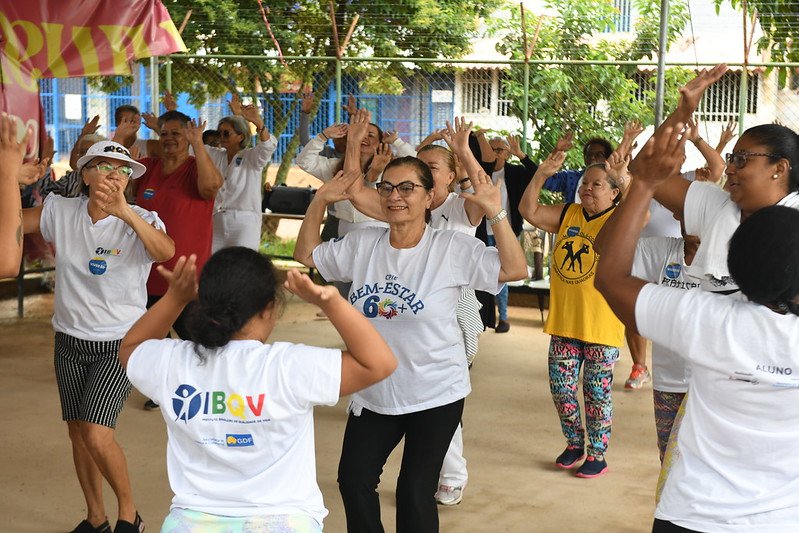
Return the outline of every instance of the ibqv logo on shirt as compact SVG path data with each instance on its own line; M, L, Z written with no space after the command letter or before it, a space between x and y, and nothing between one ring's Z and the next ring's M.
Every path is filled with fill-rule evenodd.
M236 447L253 446L254 444L253 438L251 434L226 434L226 445L229 447Z

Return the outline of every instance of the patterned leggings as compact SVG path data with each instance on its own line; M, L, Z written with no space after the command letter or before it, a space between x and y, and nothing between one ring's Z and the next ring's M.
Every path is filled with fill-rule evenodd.
M584 448L585 438L577 395L580 371L583 366L583 393L586 406L586 427L588 435L588 455L602 460L607 449L611 432L612 410L611 390L613 379L613 367L619 356L619 348L598 344L591 344L575 339L552 335L548 355L550 387L554 403L559 416L563 433L569 445Z
M677 413L687 393L675 393L653 390L654 410L660 462L663 463L665 452L672 430Z

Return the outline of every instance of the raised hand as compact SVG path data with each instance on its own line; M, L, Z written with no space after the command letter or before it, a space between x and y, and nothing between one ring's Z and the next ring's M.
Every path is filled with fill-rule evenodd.
M186 137L190 145L194 147L196 152L202 143L202 134L206 127L207 121L203 121L198 126L193 119L186 125Z
M727 124L722 127L721 133L717 149L718 153L719 152L723 151L724 147L736 136L737 124L734 119L730 118Z
M569 150L573 147L573 135L574 135L572 131L568 131L564 134L557 140L553 153L558 152L565 152Z
M522 159L527 156L522 150L520 145L520 141L518 137L513 135L507 136L507 140L511 154L515 156L520 159Z
M545 179L559 171L565 160L567 155L565 151L555 150L546 157L539 165L535 174Z
M241 115L250 122L254 124L260 130L264 125L264 121L261 113L258 107L253 104L241 106Z
M54 156L56 152L55 150L54 141L53 137L48 133L45 143L42 150L41 159L43 161L52 162Z
M346 137L348 132L348 124L335 124L328 127L324 129L322 133L329 139L333 139Z
M492 182L491 177L481 170L476 177L472 177L471 182L474 193L461 192L460 196L467 202L473 203L479 205L487 217L492 217L498 213L502 208L500 187Z
M398 138L398 131L384 131L382 137L382 142L389 145L394 143Z
M86 122L81 130L79 138L85 136L83 135L95 134L98 130L100 126L99 123L100 118L99 115L95 115L93 118Z
M461 155L470 150L469 145L469 136L472 130L473 122L466 123L465 117L455 117L454 122L454 127L447 120L445 128L441 130L441 136L454 153Z
M167 111L172 111L177 110L177 102L176 100L170 91L165 91L165 92L162 98L162 102L164 106Z
M145 112L141 114L144 125L151 130L157 133L160 129L158 123L158 117L154 114L149 112Z
M709 70L704 69L694 78L685 85L679 89L680 95L679 109L688 114L692 114L698 107L701 98L706 89L711 85L720 79L727 70L726 64L720 64Z
M133 116L128 116L123 118L117 126L112 140L123 145L123 141L135 136L139 129L141 124L139 119L138 119Z
M358 110L355 97L352 94L348 95L347 104L342 105L342 109L347 112L350 116L354 115Z
M196 255L193 254L188 257L182 255L177 261L173 270L171 271L162 265L157 265L157 270L161 276L165 278L169 284L167 294L173 297L183 304L190 302L196 298L198 287L196 270Z
M699 132L699 126L692 116L686 123L684 135L687 137L687 140L695 143L701 138Z
M629 180L628 166L630 162L630 158L621 153L617 150L612 153L605 163L605 168L609 176L617 181L623 190L627 187Z
M637 120L633 120L625 123L623 135L623 139L629 142L631 142L636 138L644 131L644 127L641 121Z
M371 113L365 109L360 109L350 116L350 122L347 136L348 138L348 143L355 143L355 145L359 145L367 135L369 126L371 121Z
M46 173L50 160L47 158L40 160L38 158L29 162L23 163L19 171L17 180L20 185L27 186L35 183L43 177Z
M369 174L373 176L375 180L382 173L393 157L393 153L389 145L385 143L380 143L376 149L376 150L369 167Z
M127 183L126 181L118 178L113 178L105 180L97 186L96 197L102 211L118 218L122 218L123 213L129 208L124 194Z
M314 94L310 86L304 86L301 101L301 112L307 114L311 112L313 106L314 100Z
M684 146L687 140L682 122L672 126L667 124L658 128L652 138L649 139L642 149L629 165L630 173L635 176L636 181L645 183L655 187L662 182L672 176L679 173L685 158Z
M233 115L240 116L242 115L242 104L239 96L237 92L233 92L231 95L231 99L228 102L229 107Z
M351 170L346 172L340 171L330 180L324 183L316 192L314 196L314 200L319 200L325 203L326 205L340 201L349 199L350 195L349 190L354 186L362 186L363 173L357 170Z
M289 269L283 286L292 293L298 296L303 300L324 309L326 304L340 296L337 289L332 285L328 285L324 286L316 284L305 274L300 272L296 269Z

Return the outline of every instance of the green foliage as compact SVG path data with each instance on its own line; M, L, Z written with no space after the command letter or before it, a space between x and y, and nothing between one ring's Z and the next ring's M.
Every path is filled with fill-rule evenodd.
M653 120L654 86L649 90L647 80L649 75L638 70L636 66L532 63L530 67L528 118L533 124L532 136L538 147L534 158L542 159L553 149L558 138L567 130L574 132L576 146L593 136L606 137L614 143L621 139L624 122L635 119L651 124ZM544 3L555 15L540 18L534 14L527 13L526 25L529 39L540 21L540 30L531 60L572 61L626 61L646 59L657 51L659 0L636 0L636 8L643 15L636 26L633 38L621 39L606 31L614 22L615 9L611 0L548 0ZM520 14L518 7L507 5L508 17L495 17L491 32L502 37L497 50L515 59L524 59ZM514 102L511 113L522 118L524 65L515 64L503 79L505 91ZM687 21L686 0L676 0L671 3L672 16L669 28L670 43L678 36ZM667 105L676 105L677 90L691 74L684 69L667 70ZM583 165L580 150L572 150L565 166L575 168Z
M749 28L754 23L753 19L759 21L763 34L757 41L757 48L758 54L768 50L771 62L799 62L799 49L796 45L799 40L799 14L795 0L748 0L746 4L749 18ZM735 9L742 10L744 3L740 0L714 0L717 12L723 3L727 2ZM788 67L776 67L778 71L778 82L779 88L784 88L787 81ZM774 69L769 68L767 73Z

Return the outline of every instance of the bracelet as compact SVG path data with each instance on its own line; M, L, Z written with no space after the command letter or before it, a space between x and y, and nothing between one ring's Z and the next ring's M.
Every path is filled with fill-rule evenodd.
M700 137L695 140L691 141L695 144L697 144L703 141L704 141L704 139Z
M325 136L327 135L323 133L325 132L320 132L319 136L320 134L324 139L325 141L329 140L329 137Z
M501 209L496 215L488 219L487 220L488 224L492 226L493 226L500 222L506 218L507 218L507 212L505 209Z
M470 181L470 180L469 176L458 181L458 183L462 185L463 184Z

